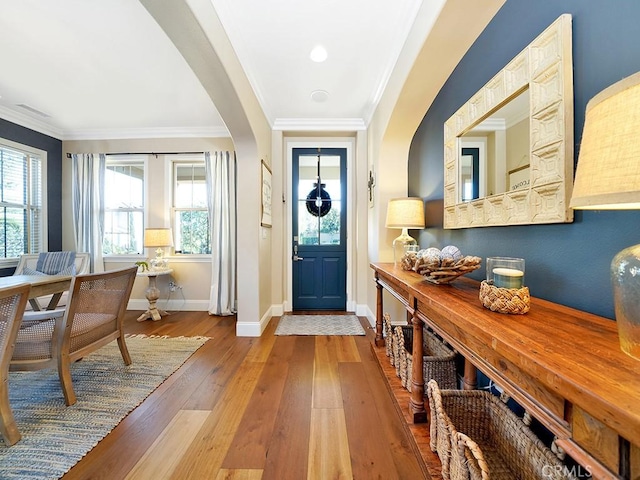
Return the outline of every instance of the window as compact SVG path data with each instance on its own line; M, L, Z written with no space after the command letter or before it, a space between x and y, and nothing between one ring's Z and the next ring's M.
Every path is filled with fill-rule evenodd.
M207 203L207 194L204 162L181 162L175 161L173 165L173 230L175 238L175 254L211 254L211 248L209 222Z
M44 217L44 205L43 164L46 157L46 152L32 150L27 147L3 140L0 144L0 258L15 258L24 253L39 253L47 248L43 245Z
M107 157L105 176L105 187L104 191L105 205L103 247L103 254L107 255L130 254L143 254L144 226L144 159L135 159L130 157L123 159L117 157Z

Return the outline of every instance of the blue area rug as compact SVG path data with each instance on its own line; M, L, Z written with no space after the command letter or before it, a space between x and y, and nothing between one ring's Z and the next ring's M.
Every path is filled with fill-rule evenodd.
M356 315L304 315L286 314L281 317L276 330L275 335L365 335L365 331Z
M207 338L178 338L131 336L126 341L133 363L129 366L125 366L115 341L72 365L71 372L78 403L66 408L59 381L57 371L53 369L33 372L11 372L9 378L10 402L22 439L15 445L7 448L0 439L0 479L58 479L74 465L118 424L127 414L137 406L175 371L201 346L206 342Z

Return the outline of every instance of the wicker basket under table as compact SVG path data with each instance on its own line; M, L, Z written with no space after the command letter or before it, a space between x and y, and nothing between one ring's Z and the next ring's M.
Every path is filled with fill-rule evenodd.
M500 398L486 391L470 390L440 390L436 381L430 381L427 388L430 410L430 447L440 458L442 465L442 475L445 480L478 480L482 479L501 480L554 480L575 479L558 458Z
M390 362L392 366L395 366L395 358L392 347L393 343L393 327L391 323L390 315L388 313L384 313L383 318L383 335L385 342L385 350L386 356L390 357Z
M456 376L455 352L446 345L429 330L424 327L423 332L423 379L425 384L432 379L437 381L444 388L455 389L457 385ZM413 327L408 325L396 326L396 339L399 358L395 360L399 365L398 370L402 385L411 392L412 379L413 357L412 353L413 345Z

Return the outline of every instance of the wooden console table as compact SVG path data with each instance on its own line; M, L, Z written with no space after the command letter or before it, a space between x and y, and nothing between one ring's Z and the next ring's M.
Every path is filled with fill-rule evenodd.
M479 282L462 277L449 285L433 285L417 273L405 271L391 264L370 264L374 271L377 290L376 347L382 347L383 288L405 305L414 328L413 345L412 388L409 407L413 423L426 421L422 367L422 329L424 324L438 334L465 358L464 388L474 388L476 367L492 380L556 436L556 444L597 478L623 479L640 479L640 362L626 355L620 350L615 322L595 315L532 297L530 312L524 315L509 315L492 312L482 306L479 299Z

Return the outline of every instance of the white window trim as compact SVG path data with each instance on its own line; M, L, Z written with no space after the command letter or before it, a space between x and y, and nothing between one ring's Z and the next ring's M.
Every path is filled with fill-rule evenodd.
M40 231L40 243L43 252L48 250L48 201L47 203L48 191L47 164L47 152L43 150L27 145L15 142L4 138L0 138L0 146L1 146L35 155L39 157L41 161L41 174L42 190L41 194L42 204L41 209L42 223ZM19 258L0 258L0 268L11 268L17 266Z

